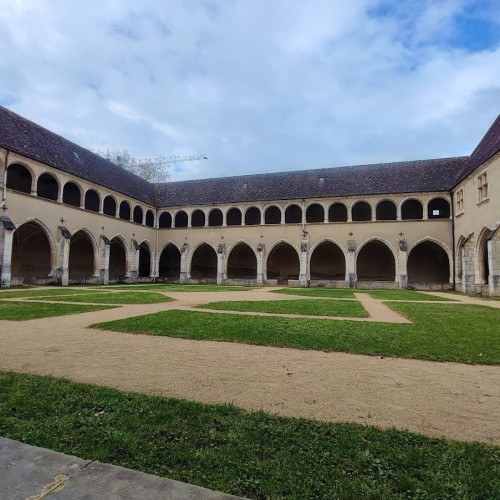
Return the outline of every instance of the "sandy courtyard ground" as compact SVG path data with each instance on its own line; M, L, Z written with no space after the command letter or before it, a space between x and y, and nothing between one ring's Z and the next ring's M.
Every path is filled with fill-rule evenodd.
M470 441L479 441L500 445L500 367L446 363L278 348L231 343L179 339L93 330L85 327L93 323L175 308L183 309L216 300L271 300L267 290L255 290L247 292L189 293L169 293L177 302L161 304L125 306L116 309L22 322L0 321L0 370L51 375L131 391L177 397L208 403L231 403L249 410L262 410L282 415L338 422L347 421L375 425L382 428L395 427L430 435ZM383 319L385 306L372 298L365 306L374 321ZM282 295L283 300L300 298Z

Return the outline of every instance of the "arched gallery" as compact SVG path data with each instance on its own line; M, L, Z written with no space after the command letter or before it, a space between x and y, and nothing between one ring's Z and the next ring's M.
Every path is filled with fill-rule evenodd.
M152 184L0 106L0 176L3 196L0 208L0 253L2 287L33 284L78 284L150 281L162 282L376 288L453 289L471 291L482 286L492 295L500 295L500 116L470 156L369 165Z

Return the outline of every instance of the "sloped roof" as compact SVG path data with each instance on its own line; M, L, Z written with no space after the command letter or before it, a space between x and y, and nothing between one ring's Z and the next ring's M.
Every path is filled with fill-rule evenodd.
M144 202L161 207L310 198L353 196L440 191L449 191L461 180L500 150L500 115L496 120L471 156L308 170L185 181L157 184L152 184L56 134L0 106L0 146L50 165L57 169L98 184Z
M60 170L98 184L149 204L155 204L154 188L152 184L130 172L116 165L56 134L20 116L5 108L0 105L0 146L52 166Z
M500 114L498 116L485 135L473 152L470 157L470 160L467 168L462 177L463 178L473 172L473 171L500 151Z
M353 195L361 195L423 192L428 191L447 191L451 189L467 167L469 157L450 158L355 166L285 172L165 183L158 186L157 199L158 205L163 207L188 205L229 203L327 197L339 197Z

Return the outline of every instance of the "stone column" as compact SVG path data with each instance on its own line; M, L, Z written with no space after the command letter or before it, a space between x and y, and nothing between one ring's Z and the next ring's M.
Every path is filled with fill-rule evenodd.
M462 291L465 293L471 290L475 283L475 273L474 250L474 236L470 235L462 246Z
M404 289L408 289L407 261L407 243L405 239L400 239L399 242L398 263L399 275L396 279L399 283L399 288Z
M259 243L257 246L257 275L256 277L257 281L257 285L263 285L264 283L263 263L264 261L264 251L265 247L263 243Z
M222 240L218 245L217 252L217 285L223 285L225 278L224 268L225 260L225 244Z
M139 268L140 248L138 242L134 239L132 239L131 244L131 268L128 274L131 281L137 281L139 274Z
M109 283L109 269L110 247L110 240L106 236L102 235L101 236L100 248L99 281L101 284L106 285Z
M188 241L184 242L181 248L180 274L180 284L184 284L188 283L189 279L189 274L187 266L189 247L189 246L187 242Z
M349 288L355 288L356 286L357 278L356 269L355 254L357 246L355 240L348 240L348 250L346 264L346 277L347 283Z
M489 275L488 279L489 287L489 293L491 296L496 295L500 295L500 225L497 228L493 230L493 234L487 243L488 247L488 255Z
M300 273L299 277L300 281L300 287L307 287L308 285L308 240L304 239L301 241L300 264Z
M1 216L0 219L0 288L8 288L11 284L11 264L13 240L13 235L16 228L8 216Z
M68 229L64 226L59 226L59 234L58 232L59 240L59 253L57 257L57 268L56 279L58 283L63 286L67 286L69 282L69 262L70 246L71 234Z

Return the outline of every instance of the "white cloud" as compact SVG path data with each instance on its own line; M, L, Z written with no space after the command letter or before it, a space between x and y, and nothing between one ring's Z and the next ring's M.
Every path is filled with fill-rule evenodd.
M59 0L4 0L0 18L3 29L0 33L0 103L86 147L128 147L137 157L206 153L210 160L176 165L171 178L179 179L358 163L457 155L470 152L499 111L500 81L500 38L481 51L468 50L465 43L454 45L451 41L461 34L456 20L472 4L461 0L405 1L276 0L268 3L263 0L165 2L149 0L136 4L123 0L75 2ZM483 21L491 10L490 22L495 23L494 1L488 10L477 0Z

